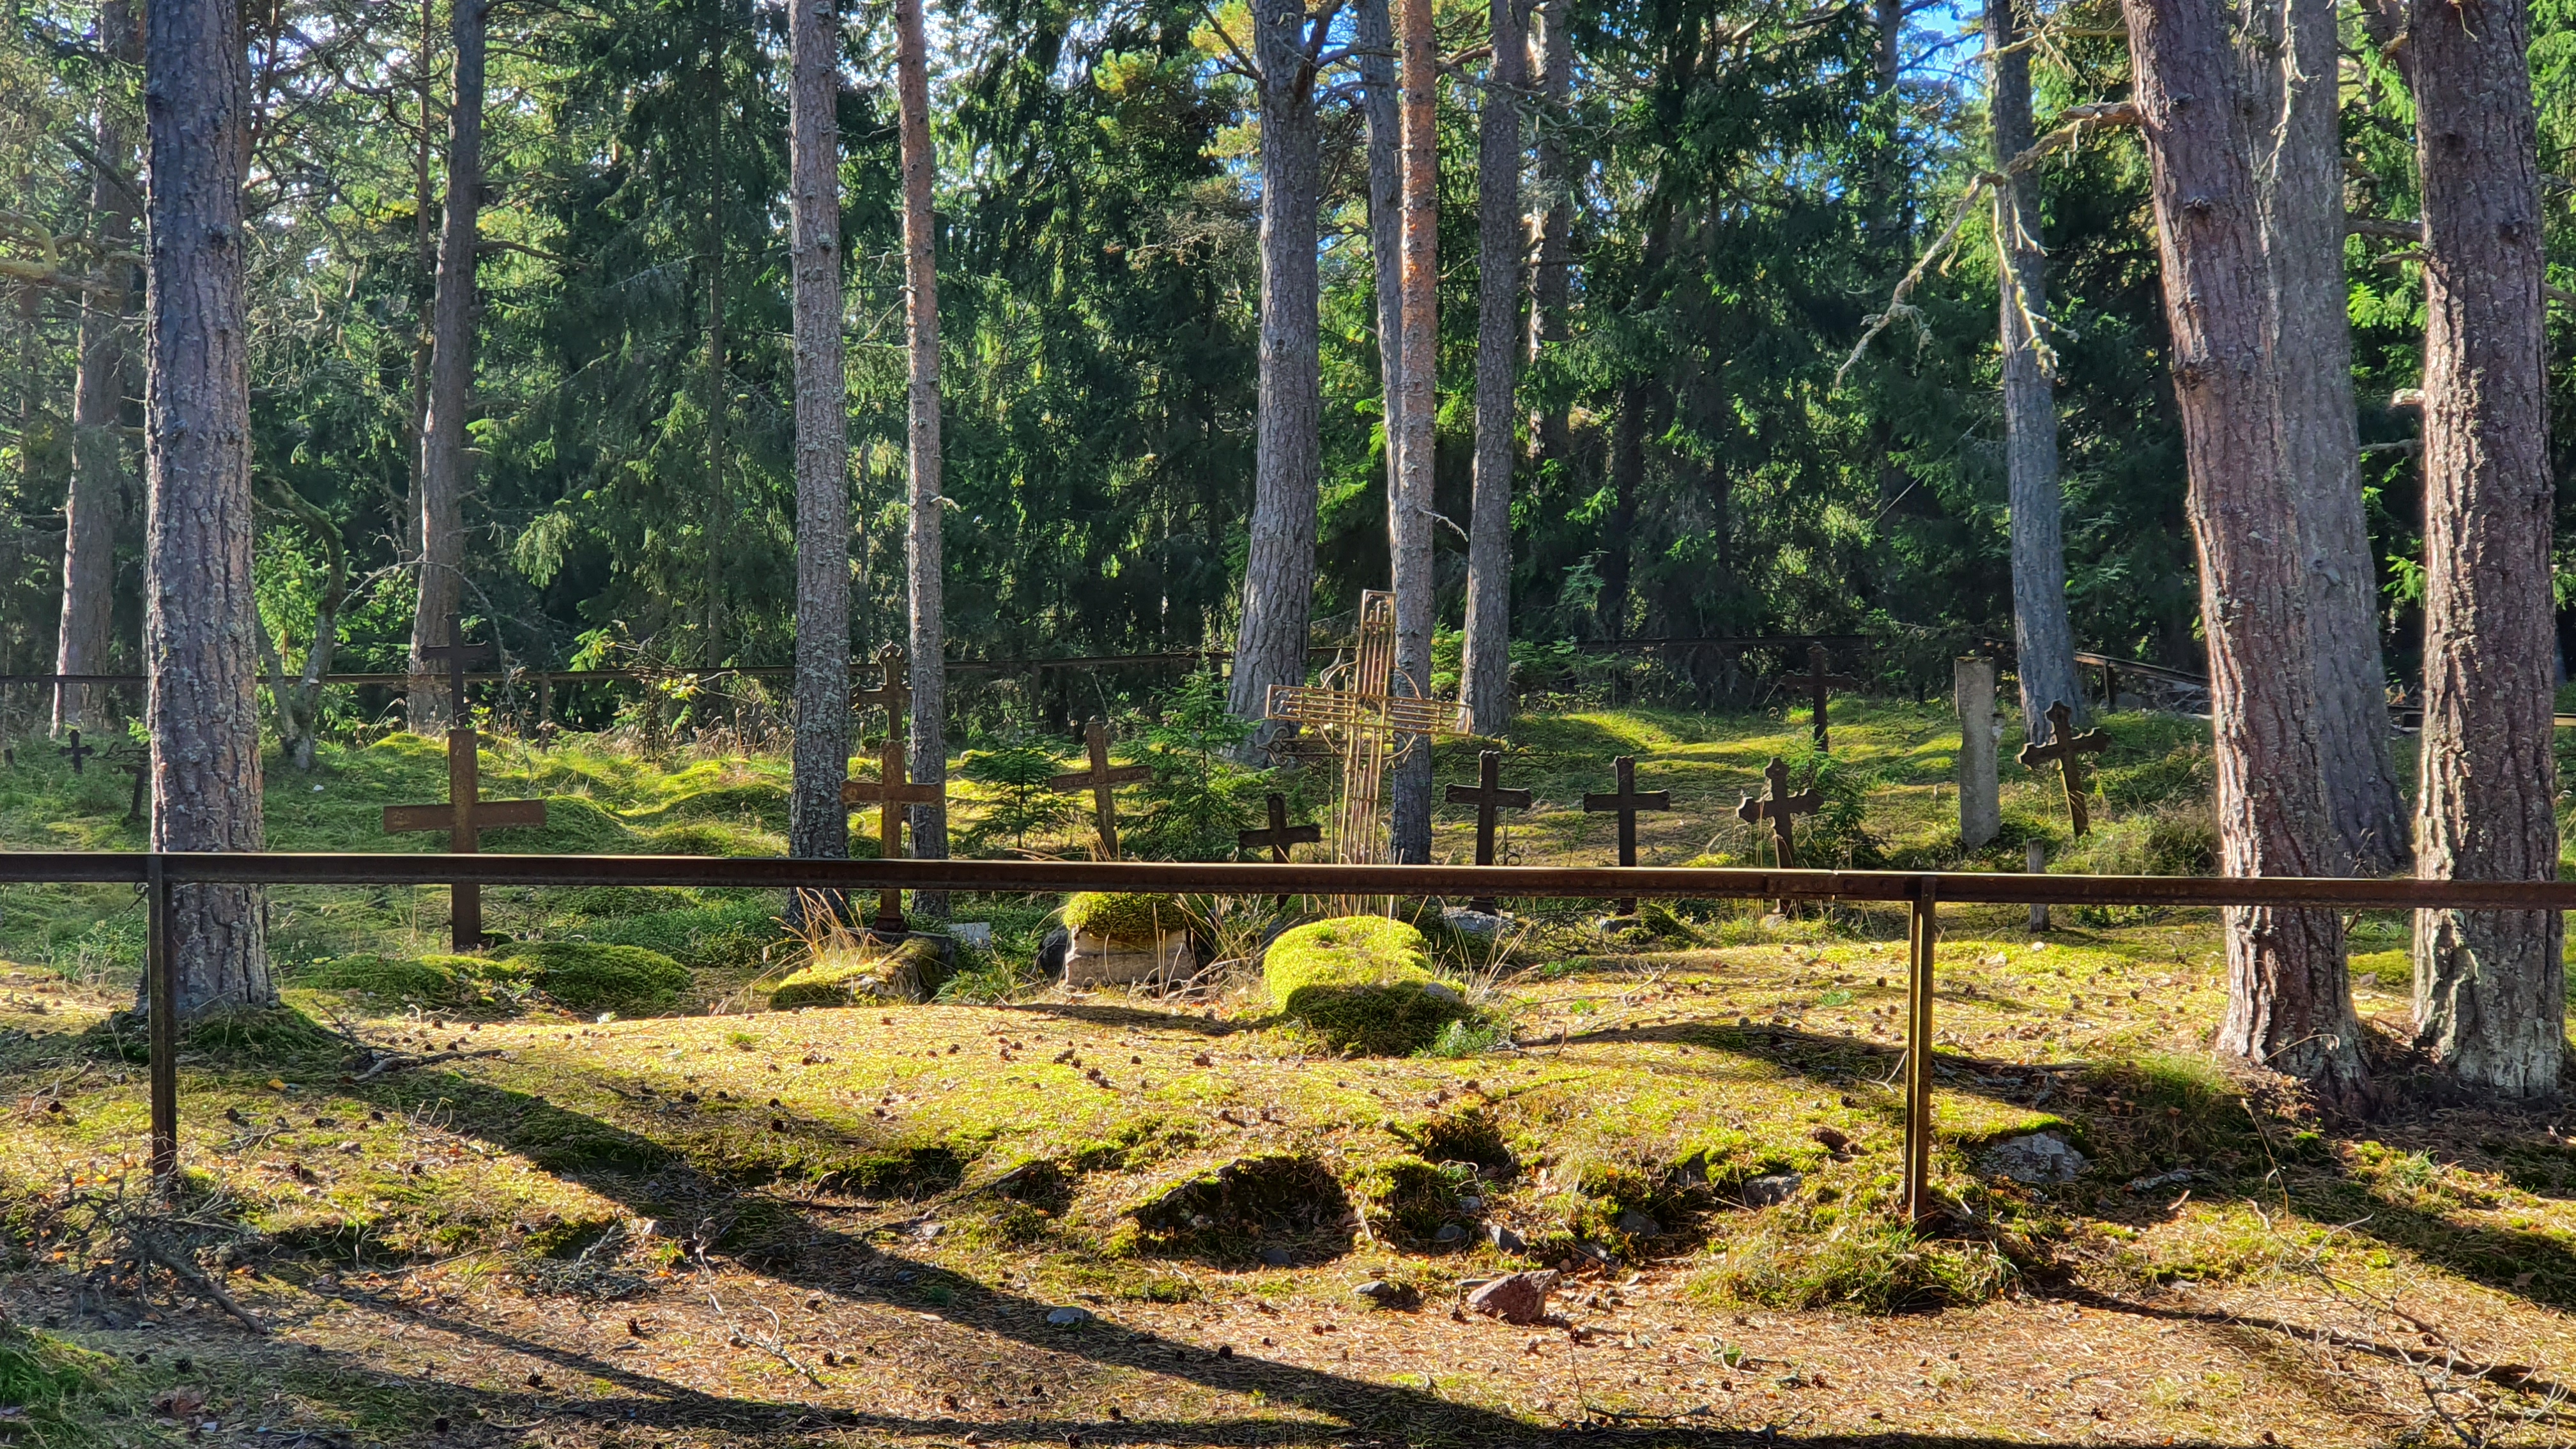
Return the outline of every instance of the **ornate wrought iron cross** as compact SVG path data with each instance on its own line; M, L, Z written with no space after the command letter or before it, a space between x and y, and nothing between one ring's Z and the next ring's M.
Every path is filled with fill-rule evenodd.
M75 776L82 775L85 759L98 753L96 747L84 745L79 729L68 730L68 744L57 748L57 753L69 759Z
M1386 766L1397 753L1426 745L1431 736L1466 734L1463 705L1429 698L1421 682L1402 678L1396 666L1395 611L1393 594L1372 590L1361 595L1357 656L1348 664L1328 668L1319 686L1271 686L1264 714L1271 720L1315 727L1341 756L1344 786L1332 836L1337 860L1343 863L1380 863L1386 854L1380 800ZM1409 692L1397 693L1399 681Z

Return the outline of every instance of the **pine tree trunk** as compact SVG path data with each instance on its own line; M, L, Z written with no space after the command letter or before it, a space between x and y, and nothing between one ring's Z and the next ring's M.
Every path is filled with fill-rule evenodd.
M1633 379L1621 388L1611 429L1606 467L1612 503L1604 518L1599 576L1601 583L1596 616L1605 638L1616 640L1628 635L1632 563L1631 544L1645 464L1645 447L1652 388L1645 379Z
M700 662L705 669L721 668L725 664L723 590L729 508L724 450L730 402L723 226L710 185L708 211L704 219L706 294L701 380L705 418L705 483L700 496L700 552L702 607ZM711 74L708 90L711 102L721 105ZM710 161L721 165L720 147L710 146Z
M2465 7L2417 5L2411 36L2426 247L2427 322L2424 372L2425 666L2418 874L2431 879L2549 880L2558 873L2553 724L2555 646L2550 559L2554 494L2547 449L2543 241L2535 116L2526 59L2530 20L2523 0L2483 0ZM2510 1097L2554 1093L2565 1057L2562 922L2558 913L2419 912L2414 934L2417 1042L2463 1081Z
M921 0L897 0L897 52L909 360L909 492L907 558L910 611L909 666L912 701L909 768L916 783L944 784L946 765L939 320L934 248L933 188L935 160L929 129L926 45ZM912 855L926 859L947 859L948 841L944 802L911 806ZM916 892L915 909L934 918L947 915L946 892Z
M423 470L432 366L438 234L437 199L433 186L436 110L434 90L437 0L420 0L416 52L410 60L417 86L418 127L414 150L415 250L417 277L414 289L416 332L410 360L405 439L410 488L408 505L401 523L403 557L417 564L421 548L420 531L425 485Z
M1480 115L1479 186L1479 333L1476 380L1476 433L1460 693L1475 733L1494 737L1508 727L1510 712L1511 501L1518 421L1516 399L1522 282L1523 226L1520 202L1520 104L1526 84L1526 48L1515 0L1490 0L1492 60Z
M126 459L123 431L129 370L128 332L134 287L129 266L109 261L101 270L117 284L112 295L82 294L72 425L72 478L68 493L56 673L106 673L112 624L114 553ZM137 211L131 141L121 109L121 87L101 85L97 98L93 168L91 204L101 251L112 254L133 250ZM141 41L128 0L105 0L100 9L99 45L121 67L141 60ZM57 686L52 723L55 733L89 724L104 702L98 685Z
M1229 693L1229 710L1248 720L1263 720L1270 687L1303 683L1313 587L1320 476L1320 393L1318 239L1319 138L1303 0L1259 0L1253 11L1255 63L1259 69L1262 183L1260 332L1255 491L1249 530L1242 610ZM1264 743L1274 730L1265 725L1254 740Z
M2214 0L2124 0L2146 140L2189 481L2187 507L2200 557L2202 609L2211 672L2222 867L2229 876L2327 874L2334 854L2318 732L2314 661L2302 574L2287 543L2297 537L2298 517L2278 425L2276 373L2270 351L2263 230L2252 160L2259 121L2224 9ZM2367 1105L2369 1089L2347 982L2340 920L2331 911L2263 908L2226 911L2231 1003L2217 1042L2221 1050L2308 1080L2330 1099L2352 1108Z
M1528 358L1535 365L1549 344L1568 339L1567 309L1570 296L1572 181L1564 135L1573 61L1570 18L1572 0L1542 0L1534 12L1538 27L1534 48L1539 58L1535 180L1540 206L1531 290ZM1533 411L1531 427L1531 451L1535 474L1544 479L1551 465L1562 465L1570 450L1568 415L1563 403L1551 399Z
M1401 450L1405 432L1403 425L1402 156L1401 111L1394 33L1387 0L1360 0L1353 24L1367 120L1368 209L1382 392L1382 425L1386 496L1389 501L1390 550L1394 539L1393 500L1401 494Z
M2262 68L2265 114L2279 119L2271 165L2262 172L2284 446L2299 515L2311 632L2315 642L2320 730L2329 808L2340 849L2334 872L2379 875L2404 864L2411 851L2392 754L2378 616L2378 583L2360 483L2344 256L2343 151L2338 116L2339 50L2335 0L2273 0L2269 23L2278 27L2279 61Z
M1434 599L1432 524L1437 351L1437 160L1436 99L1438 59L1431 0L1403 0L1396 13L1401 64L1403 416L1400 421L1399 487L1390 498L1390 531L1399 690L1429 692ZM1432 769L1430 740L1412 739L1392 772L1390 852L1398 863L1429 862Z
M414 731L428 732L448 726L449 700L425 649L449 643L453 619L460 613L463 558L462 500L465 466L465 426L473 368L474 312L479 203L482 186L481 144L488 0L455 0L452 19L454 93L449 116L448 172L434 305L429 403L422 431L420 531L422 546L409 666L408 718Z
M791 56L790 135L797 570L793 759L790 830L791 856L839 859L847 854L848 810L840 799L850 755L849 663L850 541L846 388L842 334L843 285L840 256L837 123L838 33L833 0L791 0L789 19Z
M239 7L230 0L148 0L146 36L150 336L146 427L148 482L144 649L150 680L148 713L152 743L152 847L162 851L260 850L263 826L256 692L242 183L247 168L248 65ZM183 885L174 888L169 934L181 1016L276 1001L265 949L263 898L254 887Z
M2000 322L2017 679L2026 734L2034 742L2044 742L2049 706L2063 700L2083 719L2088 705L2076 673L2066 595L2057 419L2052 378L2041 362L2034 325L2045 322L2048 295L2036 183L2026 175L2005 181L1995 192L1993 213L2001 271ZM2029 51L2022 47L2014 0L1988 0L1985 17L1992 72L1989 94L1995 168L1999 172L2033 142Z

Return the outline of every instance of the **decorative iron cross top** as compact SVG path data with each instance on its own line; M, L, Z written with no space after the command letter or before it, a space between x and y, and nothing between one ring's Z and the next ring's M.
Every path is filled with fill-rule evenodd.
M1120 859L1120 845L1116 825L1114 790L1117 785L1151 780L1153 771L1147 766L1112 767L1109 762L1110 737L1105 721L1094 716L1087 724L1085 734L1089 760L1088 768L1054 776L1050 783L1051 790L1068 793L1089 789L1094 797L1096 837L1095 859L1107 861Z
M1288 823L1285 796L1278 792L1268 792L1265 797L1268 828L1263 830L1242 830L1238 832L1239 850L1268 848L1274 863L1283 864L1290 862L1290 846L1300 843L1319 843L1323 838L1322 826L1313 823L1292 825ZM1275 899L1282 910L1287 906L1288 897L1283 894Z
M840 795L845 806L874 802L880 806L879 837L880 859L903 859L904 805L938 803L944 796L940 786L915 784L908 781L905 742L910 691L903 674L904 652L899 646L888 644L877 652L883 680L877 689L854 691L853 700L862 705L882 705L888 710L888 728L880 753L879 779L845 781ZM899 935L907 931L897 888L881 890L879 907L870 929L882 935Z
M2019 753L2018 762L2029 770L2053 761L2060 766L2063 786L2073 836L2080 838L2089 833L2088 787L2083 756L2103 752L2110 744L2107 733L2099 729L2081 733L2073 732L2071 707L2062 700L2052 704L2046 715L2050 727L2049 744L2026 743Z
M1786 676L1786 683L1804 688L1808 692L1811 708L1811 725L1814 744L1819 751L1829 751L1829 691L1836 689L1850 690L1859 687L1858 678L1829 673L1830 654L1823 644L1811 644L1808 656L1808 673Z
M1588 812L1615 812L1618 819L1618 865L1625 867L1636 866L1636 816L1639 811L1661 811L1672 809L1669 791L1640 792L1635 789L1635 761L1633 756L1622 755L1613 759L1617 790L1613 793L1587 792L1583 798L1583 809ZM1635 915L1637 907L1635 898L1624 898L1616 903L1616 913L1622 916Z
M462 673L465 661L489 650L487 645L466 645L459 641L422 651L424 655L444 659L449 663L453 708L447 738L449 799L448 803L385 807L381 826L387 833L448 832L450 853L478 853L480 832L497 828L543 826L548 822L543 800L483 801L479 795L479 735L464 722ZM451 886L451 939L455 950L477 950L483 945L479 884L459 881Z
M460 620L452 615L449 644L425 647L420 652L423 659L445 663L450 693L450 720L455 721L466 719L465 676L468 665L481 662L492 655L492 646L487 643L467 644L463 639Z
M1821 797L1813 788L1793 795L1788 793L1789 768L1781 758L1774 756L1763 771L1769 784L1768 800L1747 796L1740 801L1736 814L1745 823L1758 825L1767 817L1772 824L1776 863L1780 869L1796 869L1792 827L1792 816L1817 812L1821 806Z
M1477 808L1476 865L1488 867L1496 863L1497 812L1503 808L1526 811L1532 807L1535 798L1529 789L1506 789L1499 785L1500 752L1484 751L1480 753L1479 784L1472 788L1453 784L1446 787L1445 798L1451 804L1474 804ZM1499 915L1499 902L1492 896L1479 896L1470 901L1470 909L1489 915ZM1621 788L1626 789L1629 781L1623 779Z
M1334 830L1337 859L1343 863L1373 863L1381 857L1379 799L1386 764L1401 740L1405 748L1427 737L1467 733L1462 704L1433 700L1420 690L1398 695L1394 599L1391 593L1368 590L1360 599L1358 653L1345 674L1342 665L1326 672L1327 681L1341 673L1344 682L1314 687L1271 685L1264 713L1269 720L1315 727L1336 743L1343 769L1343 790Z
M68 744L57 748L57 753L69 759L75 775L82 775L85 759L98 753L97 748L83 744L79 729L68 730Z

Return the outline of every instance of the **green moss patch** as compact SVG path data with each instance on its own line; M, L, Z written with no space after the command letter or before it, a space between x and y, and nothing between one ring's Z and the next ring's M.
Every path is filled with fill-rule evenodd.
M531 983L560 1005L576 1011L614 1011L631 1015L669 1010L693 982L688 970L670 957L640 947L582 942L517 943L500 949L495 957L523 964Z
M1062 909L1062 918L1068 930L1097 936L1118 944L1148 946L1166 934L1188 930L1190 917L1176 896L1158 893L1128 894L1087 892L1073 895Z
M437 954L405 959L365 954L319 960L297 970L283 983L289 987L346 992L372 998L382 1005L400 1004L463 1011L485 1010L510 1002L504 988L518 984L523 973L509 963L474 956Z
M771 994L770 1005L774 1011L807 1007L845 1007L864 1001L922 1001L931 998L947 980L949 970L934 942L914 936L889 949L863 947L831 953L786 977Z
M0 1406L29 1411L48 1421L69 1401L99 1388L108 1359L53 1336L9 1325L0 1325Z
M1446 1024L1473 1016L1462 995L1433 979L1425 937L1410 924L1381 917L1356 916L1324 920L1286 932L1273 941L1263 957L1264 980L1271 997L1285 1015L1318 1031L1331 1045L1375 1055L1401 1055L1429 1048Z

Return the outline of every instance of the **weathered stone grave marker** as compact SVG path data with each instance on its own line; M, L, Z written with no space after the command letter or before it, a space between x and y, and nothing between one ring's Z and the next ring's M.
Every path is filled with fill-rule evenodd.
M451 621L450 644L425 648L422 655L446 663L451 695L451 726L447 732L449 799L446 803L384 807L382 827L386 833L448 832L450 853L478 853L481 830L544 825L548 821L543 800L484 801L479 796L479 737L466 712L464 672L468 663L489 653L490 645L465 645L459 625ZM479 949L483 943L479 883L457 882L451 884L451 942L458 952Z
M1964 849L1973 852L1990 843L2001 830L1995 711L1996 668L1992 659L1964 657L1954 661L1954 698L1961 731L1960 751L1957 758L1959 830Z
M2026 743L2018 755L2018 763L2033 771L2050 762L2058 763L2073 836L2080 839L2089 833L2088 783L2084 756L2103 752L2110 744L2107 733L2099 729L2078 734L2073 730L2071 707L2062 700L2051 705L2046 715L2050 728L2048 744Z
M1087 769L1058 774L1050 781L1050 789L1063 794L1087 789L1093 794L1096 838L1094 859L1107 861L1120 859L1120 844L1117 830L1114 792L1117 785L1151 780L1153 771L1147 766L1112 767L1109 762L1109 733L1105 720L1095 717L1088 722L1085 733L1089 760Z
M1811 644L1808 657L1808 673L1787 676L1784 682L1806 689L1810 700L1812 737L1818 751L1829 751L1829 692L1835 689L1851 690L1858 687L1860 681L1854 677L1834 674L1829 671L1830 654L1823 644Z
M1623 754L1613 759L1617 790L1611 793L1587 792L1583 798L1583 810L1592 813L1616 813L1618 826L1618 865L1625 867L1636 866L1636 817L1639 811L1663 811L1672 809L1669 791L1639 792L1635 787L1635 758ZM1638 911L1636 898L1623 898L1614 903L1615 915L1632 917Z
M841 797L844 805L878 804L880 859L902 859L905 805L940 802L945 796L940 786L915 784L908 781L905 740L911 691L904 676L904 650L890 643L877 652L883 682L876 689L853 691L853 701L863 707L882 705L888 713L888 728L880 753L880 776L876 781L846 780ZM898 888L882 889L878 909L869 929L882 936L898 936L908 933Z
M1480 753L1479 782L1474 788L1454 784L1446 787L1445 799L1452 804L1474 804L1477 808L1475 864L1488 867L1496 863L1497 812L1503 808L1526 811L1535 803L1532 791L1525 789L1506 789L1499 784L1500 752L1487 750ZM1493 896L1477 896L1469 902L1469 910L1488 916L1498 916L1501 908ZM1628 836L1633 841L1632 824ZM1623 790L1630 782L1622 780Z

